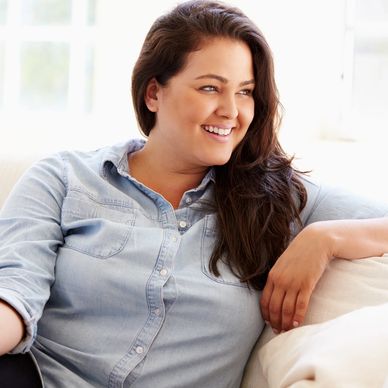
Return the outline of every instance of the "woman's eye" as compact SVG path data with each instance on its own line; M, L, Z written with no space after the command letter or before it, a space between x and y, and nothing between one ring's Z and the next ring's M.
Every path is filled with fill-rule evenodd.
M253 92L253 90L249 89L246 89L239 91L238 94L249 96L251 96Z
M200 90L205 91L211 92L219 90L217 88L217 87L210 85L206 85L202 87L201 86Z

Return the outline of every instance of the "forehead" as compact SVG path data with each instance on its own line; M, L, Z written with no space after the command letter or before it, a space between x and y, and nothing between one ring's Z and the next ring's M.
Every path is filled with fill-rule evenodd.
M231 80L235 79L239 81L243 81L254 78L253 61L251 51L249 47L245 42L238 40L234 40L226 38L215 38L206 40L199 49L188 54L185 66L181 72L182 76L195 77L208 73L217 74Z

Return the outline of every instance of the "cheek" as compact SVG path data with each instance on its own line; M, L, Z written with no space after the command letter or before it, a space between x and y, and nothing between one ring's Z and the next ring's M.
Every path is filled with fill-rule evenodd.
M252 121L254 117L255 107L255 103L252 99L247 108L247 116L249 123L249 125Z
M240 128L241 130L237 132L238 136L238 143L242 141L246 134L250 125L253 120L254 116L254 101L245 101L239 108L239 114Z
M196 124L201 123L213 113L216 109L214 105L211 101L204 99L192 97L185 100L180 103L181 112L184 113L184 117L189 121Z
M254 117L254 101L249 101L244 104L240 109L240 117L241 123L244 127L248 128L252 121Z

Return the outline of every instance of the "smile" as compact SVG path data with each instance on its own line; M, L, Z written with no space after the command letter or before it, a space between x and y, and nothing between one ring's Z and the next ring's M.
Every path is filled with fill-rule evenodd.
M207 125L203 125L202 128L208 132L217 134L218 135L223 136L227 136L231 133L232 129L233 128L221 128L214 126Z

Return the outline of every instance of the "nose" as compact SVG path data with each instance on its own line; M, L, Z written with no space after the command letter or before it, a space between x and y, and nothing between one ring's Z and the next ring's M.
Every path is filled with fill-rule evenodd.
M217 108L217 115L231 119L236 118L238 115L238 108L236 102L234 93L233 95L226 94L222 96L221 95L219 102L219 104Z

